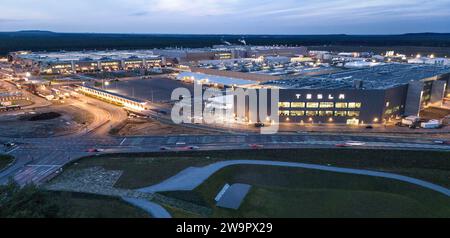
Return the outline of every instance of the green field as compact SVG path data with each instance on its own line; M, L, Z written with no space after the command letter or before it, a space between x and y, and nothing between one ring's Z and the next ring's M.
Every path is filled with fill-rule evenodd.
M212 208L211 217L243 217L247 218L262 217L396 217L450 217L450 199L444 195L410 184L397 181L366 176L344 174L295 168L275 167L251 165L238 165L225 168L215 174L199 187L192 192L166 192L161 194ZM225 183L247 183L253 186L240 208L236 211L216 207L213 199ZM174 217L197 217L197 215L178 209L167 207Z
M210 217L450 217L450 200L442 194L414 185L398 181L372 177L293 168L247 165L239 165L225 168L212 176L203 184L193 191L182 191L160 193L165 196L211 209ZM429 181L446 187L450 187L450 152L420 151L332 149L289 149L284 150L220 151L199 151L135 154L108 155L88 157L66 167L67 170L101 166L108 170L120 170L124 172L115 186L121 188L140 188L158 183L191 166L204 166L218 161L229 160L267 160L299 162L332 166L391 172ZM239 210L235 211L217 208L212 200L225 183L250 183L253 187ZM162 204L175 217L204 217L206 216L191 210Z
M150 218L149 214L142 210L126 203L118 198L88 194L61 192L52 192L52 197L56 197L56 199L62 199L61 205L63 210L64 215L61 217L74 218Z
M396 173L421 179L448 187L450 187L450 153L446 152L424 151L374 150L336 149L290 149L286 150L263 150L241 151L215 151L211 152L203 151L159 153L113 155L96 156L84 158L66 167L65 169L81 169L96 166L100 166L110 170L122 170L123 174L117 183L115 187L126 188L139 188L155 184L174 175L184 169L191 166L204 166L219 161L226 160L249 159L299 162L351 168L366 169Z
M0 156L0 170L4 169L7 166L13 161L13 158L9 156L1 155Z

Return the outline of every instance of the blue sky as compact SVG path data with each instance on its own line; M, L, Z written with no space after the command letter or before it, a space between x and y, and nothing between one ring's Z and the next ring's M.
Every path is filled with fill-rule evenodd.
M270 0L108 0L1 0L0 7L0 31L33 30L48 30L60 32L98 32L121 33L165 33L256 34L388 34L415 32L450 32L450 0Z

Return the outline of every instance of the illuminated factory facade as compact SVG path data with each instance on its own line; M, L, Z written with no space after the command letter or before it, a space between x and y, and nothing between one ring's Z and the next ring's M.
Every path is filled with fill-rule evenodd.
M325 124L330 123L336 123L354 125L384 123L401 116L418 115L426 107L433 104L442 104L445 98L449 95L450 67L400 64L387 64L370 68L344 71L337 73L326 75L268 82L262 85L280 88L278 108L279 110L280 122Z
M27 68L34 73L43 74L63 74L88 72L107 71L125 70L142 69L165 66L166 62L164 57L158 55L154 55L152 51L144 50L131 50L129 51L110 51L62 52L53 52L49 53L43 52L37 53L25 51L13 52L9 53L9 60L15 63Z
M111 103L122 106L125 108L136 111L140 111L147 110L148 108L148 104L146 101L134 98L129 97L111 92L101 89L93 87L82 85L84 86L78 86L77 91L86 95L92 96Z
M257 87L268 88L279 88L279 94L278 111L280 123L301 123L328 124L332 123L354 125L381 124L402 116L418 115L425 108L433 104L442 104L444 100L450 93L450 68L443 66L411 65L406 64L388 64L370 68L344 71L332 74L308 77L308 76L292 79L270 81L258 84ZM258 111L251 111L247 104L247 118L251 118L251 113L258 115ZM266 118L258 118L259 122L269 123ZM271 105L270 92L267 101L267 105ZM271 114L270 106L267 110ZM259 98L258 104L263 99Z

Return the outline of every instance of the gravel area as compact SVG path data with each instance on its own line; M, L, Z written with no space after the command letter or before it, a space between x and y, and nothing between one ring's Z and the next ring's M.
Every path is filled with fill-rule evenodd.
M107 170L101 167L92 167L87 169L77 170L69 170L54 179L44 186L47 190L61 191L66 191L86 193L121 197L142 198L152 199L152 194L146 194L138 191L126 189L120 189L113 187L122 174L122 171Z

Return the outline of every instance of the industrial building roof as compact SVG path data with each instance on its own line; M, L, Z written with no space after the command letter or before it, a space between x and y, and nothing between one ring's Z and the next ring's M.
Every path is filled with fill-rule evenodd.
M87 61L92 60L96 61L101 60L111 60L134 59L146 59L158 57L158 55L154 55L152 50L113 50L111 51L73 51L65 52L67 51L53 52L34 52L27 54L21 54L19 58L29 59L37 61L48 62L54 62L77 61Z
M292 60L288 57L266 57L272 62L267 62L263 60L256 58L226 59L228 60L209 60L199 61L198 67L203 68L207 68L216 69L224 71L243 72L249 73L269 75L275 76L294 75L298 75L319 74L322 72L333 71L337 70L333 67L321 65L316 65L312 63L294 62L289 62Z
M330 74L317 76L309 76L299 77L291 79L272 81L263 84L283 88L306 89L350 89L355 88L355 83L359 81L362 85L362 89L385 89L407 84L411 81L416 81L425 79L444 74L450 73L450 67L446 66L430 65L418 65L394 63L360 69L348 70Z
M204 82L210 84L216 84L228 86L236 86L251 85L258 84L258 82L254 81L241 79L237 78L226 77L213 75L204 74L200 73L188 72L181 72L177 77L177 79L190 78L194 81L200 82Z

